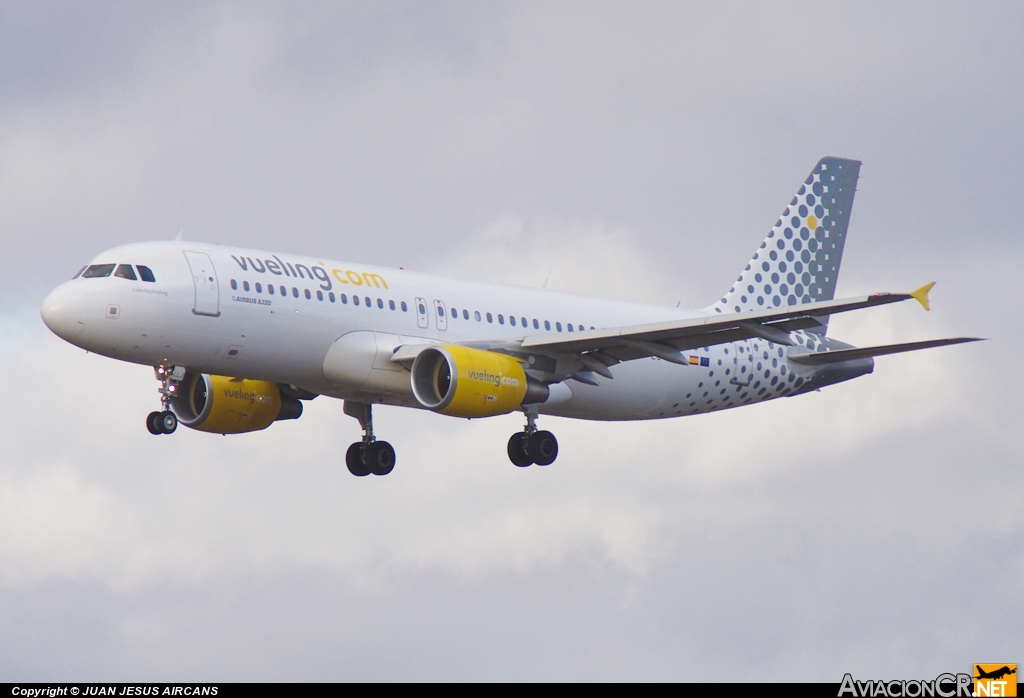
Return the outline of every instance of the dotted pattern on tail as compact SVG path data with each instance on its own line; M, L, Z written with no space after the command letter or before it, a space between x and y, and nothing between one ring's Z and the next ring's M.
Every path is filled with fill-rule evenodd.
M769 309L833 299L860 167L859 161L828 157L819 161L734 285L720 301L712 306L715 313L735 313ZM824 335L828 318L822 318L825 323L819 332Z

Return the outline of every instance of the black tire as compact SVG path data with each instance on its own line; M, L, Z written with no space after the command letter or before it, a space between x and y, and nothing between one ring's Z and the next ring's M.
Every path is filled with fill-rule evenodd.
M544 466L551 464L557 458L558 452L558 446L557 441L552 433L547 431L537 431L530 436L526 451L537 465Z
M363 477L370 474L370 470L363 462L364 446L363 442L355 442L348 449L346 455L346 464L351 474L358 477Z
M175 414L170 411L159 413L159 417L157 422L162 434L172 434L176 429L178 424L178 420Z
M158 412L150 412L146 419L146 426L150 433L154 435L159 435L163 433L158 422L162 414Z
M533 460L527 450L527 435L521 431L512 435L508 441L507 452L510 460L516 467L527 467L533 464Z
M380 476L389 474L395 468L396 457L394 449L388 442L380 441L375 441L368 446L365 450L364 459L370 472L375 475Z

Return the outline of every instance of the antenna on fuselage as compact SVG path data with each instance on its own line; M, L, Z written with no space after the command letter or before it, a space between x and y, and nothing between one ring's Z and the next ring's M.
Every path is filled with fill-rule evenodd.
M550 277L549 277L545 279L541 287L542 289L546 289Z
M175 242L179 242L182 240L183 232L183 227L179 232L174 239Z

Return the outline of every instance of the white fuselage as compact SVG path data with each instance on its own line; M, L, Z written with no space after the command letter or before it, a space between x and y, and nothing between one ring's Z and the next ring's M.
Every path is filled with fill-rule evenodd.
M198 372L265 380L298 387L309 392L366 402L418 406L408 387L408 369L387 360L395 346L438 342L484 344L528 337L707 316L701 311L614 300L485 282L468 281L404 270L189 242L151 242L116 247L97 256L92 264L145 265L156 275L152 282L114 276L75 279L57 288L44 304L43 319L54 332L79 347L120 360L149 365L182 365ZM817 370L787 361L782 347L757 339L691 351L696 365L680 365L652 357L612 365L613 380L599 378L599 387L569 379L539 410L543 413L588 419L615 420L662 418L723 409L792 393L815 376ZM365 382L325 377L325 361L340 337L365 337L378 350L366 366L373 376ZM735 383L735 362L742 352L754 375L744 384ZM809 347L828 340L796 331L794 340Z

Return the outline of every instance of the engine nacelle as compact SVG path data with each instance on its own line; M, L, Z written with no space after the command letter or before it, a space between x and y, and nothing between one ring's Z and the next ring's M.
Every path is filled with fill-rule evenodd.
M178 392L172 402L172 407L181 424L197 430L223 434L245 433L264 429L277 420L298 418L302 412L302 404L296 399L281 395L277 384L270 382L188 372L178 387Z
M424 407L446 415L462 417L483 417L509 413L523 405L542 402L548 398L549 391L546 385L526 375L520 363L513 357L503 354L456 345L439 345L427 348L420 352L413 363L411 380L413 393L418 402Z

